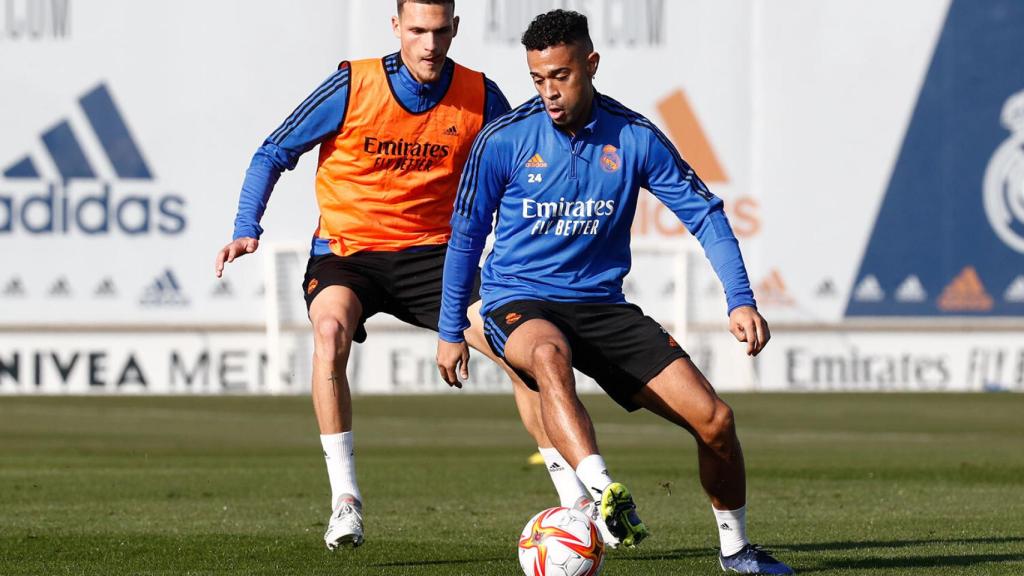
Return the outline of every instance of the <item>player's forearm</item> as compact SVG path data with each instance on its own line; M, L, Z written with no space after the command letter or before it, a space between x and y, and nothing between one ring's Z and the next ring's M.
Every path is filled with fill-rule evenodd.
M280 177L284 168L276 164L263 146L254 156L248 169L242 186L234 226L233 239L244 238L259 238L263 232L260 222L265 211L274 186Z
M294 169L302 155L339 130L343 123L348 97L349 70L346 68L335 72L322 84L270 135L254 156L247 172L242 188L235 224L234 238L245 237L258 238L263 231L259 224L265 210L274 186L284 171Z
M454 232L447 251L444 270L442 302L439 323L439 337L448 342L456 343L464 341L463 333L470 325L466 314L472 294L472 290L482 249L470 242L465 242L462 233Z
M729 313L739 306L756 306L745 265L736 238L719 240L712 245L705 247L705 253L712 266L723 285L725 291Z
M723 212L718 209L709 213L695 235L703 247L705 254L723 285L727 299L728 313L741 306L756 306L749 280L738 242Z

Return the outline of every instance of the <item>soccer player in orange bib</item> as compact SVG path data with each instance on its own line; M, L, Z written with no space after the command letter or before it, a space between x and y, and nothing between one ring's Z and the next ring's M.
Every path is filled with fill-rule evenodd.
M275 183L285 169L293 169L302 154L320 145L316 189L320 212L303 287L314 334L312 394L332 492L332 512L325 538L328 549L363 543L362 501L355 476L352 430L352 407L346 368L352 343L365 341L364 320L381 311L411 324L437 331L442 289L442 274L458 181L475 137L486 123L509 110L509 104L496 85L479 73L456 64L446 56L459 24L452 0L399 0L392 26L402 50L379 59L345 62L286 119L255 154L243 184L232 241L218 252L215 272L220 278L226 263L257 250L262 229L259 224ZM523 423L539 445L563 505L590 502L586 492L544 434L536 399L510 371ZM470 311L476 322L465 333L468 343L508 369L487 346L478 313Z

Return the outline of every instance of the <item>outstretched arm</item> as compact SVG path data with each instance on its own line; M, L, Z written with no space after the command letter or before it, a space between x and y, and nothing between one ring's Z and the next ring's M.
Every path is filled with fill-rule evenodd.
M346 63L317 88L265 141L253 156L242 186L234 226L232 241L218 252L215 269L218 278L223 274L224 265L243 255L254 252L258 249L258 241L264 231L260 224L274 187L283 172L294 169L300 157L329 136L337 132L343 124L347 101L350 71Z
M746 342L748 355L757 355L767 343L770 333L766 322L758 312L738 242L725 215L722 200L713 195L692 168L685 162L665 135L652 124L646 123L642 127L647 137L648 147L644 165L645 186L662 202L671 209L701 244L725 291L730 321L730 330L739 341Z

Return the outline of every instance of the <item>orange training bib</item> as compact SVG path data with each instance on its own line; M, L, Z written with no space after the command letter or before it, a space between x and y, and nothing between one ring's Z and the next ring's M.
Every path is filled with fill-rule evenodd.
M345 256L362 251L396 251L411 247L442 244L449 240L451 214L460 176L474 138L483 126L485 99L484 75L456 64L451 83L444 97L435 107L419 114L408 112L393 94L382 59L351 61L351 75L348 108L341 130L334 139L325 141L320 148L316 185L320 216L316 237L329 240L332 253Z

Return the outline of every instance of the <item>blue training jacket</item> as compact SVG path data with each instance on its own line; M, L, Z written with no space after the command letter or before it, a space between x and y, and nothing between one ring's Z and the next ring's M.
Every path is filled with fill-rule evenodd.
M330 75L267 139L255 154L245 175L234 226L233 239L248 237L259 239L264 230L259 223L265 211L274 186L284 171L294 169L300 157L326 139L333 138L342 127L348 102L350 69L346 67ZM447 58L440 80L431 84L420 84L403 63L399 53L393 53L384 58L394 92L405 107L414 113L420 113L437 105L447 92L454 72L454 62ZM495 83L485 77L486 89L484 122L488 122L509 111L510 105ZM326 240L314 239L311 254L318 255L331 253Z
M672 210L699 242L724 286L729 310L755 303L737 240L723 211L722 201L711 193L662 132L646 118L606 96L595 94L590 121L574 138L554 126L538 96L486 126L477 137L463 173L451 223L452 235L447 253L439 335L448 342L463 342L462 332L469 326L466 313L476 269L497 209L495 244L483 267L481 292L484 313L515 300L596 303L625 303L621 282L631 268L630 234L640 188L647 189Z

